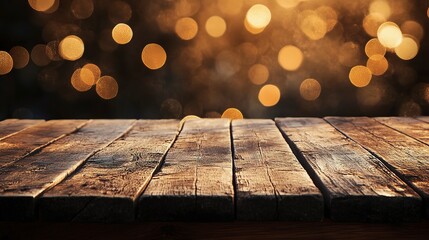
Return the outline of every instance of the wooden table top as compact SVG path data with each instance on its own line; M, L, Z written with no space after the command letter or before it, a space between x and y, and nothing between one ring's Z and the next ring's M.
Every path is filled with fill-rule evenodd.
M312 221L381 222L412 222L429 217L429 117L407 118L328 117L324 118L294 118L229 120L225 119L194 119L181 123L177 120L23 120L9 119L0 122L0 221L22 221L35 220L61 222L79 221L102 222L157 221L228 221L232 220L283 221Z

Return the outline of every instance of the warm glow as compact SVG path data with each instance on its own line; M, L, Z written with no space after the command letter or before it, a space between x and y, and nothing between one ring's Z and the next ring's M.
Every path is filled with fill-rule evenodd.
M378 38L381 44L387 48L388 48L392 49L397 47L401 44L402 40L402 33L400 29L395 23L391 22L386 22L381 25L378 30L377 33Z
M224 19L218 16L212 16L206 21L205 28L208 34L213 37L218 38L216 37L221 37L225 32L227 27Z
M24 68L28 64L30 56L29 53L24 47L20 46L14 46L9 52L13 60L13 64L15 69L20 69Z
M78 19L84 19L89 18L92 14L94 10L94 5L93 0L73 0L70 6L72 14Z
M247 11L246 18L247 23L248 23L253 27L259 29L264 28L270 23L271 19L271 13L269 9L265 5L261 4L255 4Z
M367 34L373 37L377 37L377 32L381 24L383 24L386 20L387 19L380 14L374 13L366 16L365 17L363 20L363 24L362 24L364 29Z
M350 41L343 43L339 49L339 54L338 59L340 63L344 66L351 67L358 64L361 52L361 50L358 44Z
M300 27L302 31L309 39L314 40L318 40L323 38L326 34L328 30L328 26L325 20L320 17L319 15L312 11L307 11L306 16L301 20Z
M395 48L395 52L398 57L404 60L410 60L414 58L417 54L419 49L419 47L417 43L413 38L408 36L404 36L402 42L399 46Z
M368 57L370 57L374 55L380 55L384 56L386 52L386 48L381 44L377 38L372 38L374 39L369 40L365 46L365 52Z
M370 69L364 66L359 65L354 67L350 70L349 77L350 81L354 86L359 87L363 87L367 86L370 82L372 78L372 74Z
M90 63L89 64L85 64L82 68L81 73L81 79L88 85L94 85L101 75L101 71L99 67L97 65ZM91 74L88 73L90 72Z
M49 10L50 8L54 6L55 2L55 0L28 0L30 7L37 11L41 12L45 12Z
M319 97L321 93L321 86L319 82L315 79L311 79L311 78L303 81L300 86L300 94L302 98L308 101L313 101L319 98Z
M183 118L181 120L179 124L179 130L181 130L186 121L194 119L199 119L201 118L195 115L188 115Z
M276 0L279 5L284 8L288 9L296 7L302 0Z
M384 74L387 71L388 67L388 62L384 56L376 54L377 55L373 55L368 59L367 64L368 70L369 68L372 73L372 74L376 76L380 76Z
M131 27L126 24L122 23L119 23L113 28L112 33L112 37L115 42L119 44L126 44L130 42L133 36L133 32L131 28Z
M189 17L184 17L186 18L181 18L176 22L175 29L176 34L182 39L185 40L190 40L194 38L197 35L198 31L198 26L197 22L193 19Z
M279 102L281 95L280 89L276 86L271 84L267 84L260 89L258 96L258 98L261 104L266 107L271 107L275 105Z
M150 69L155 70L160 68L163 67L166 61L167 57L167 55L163 47L155 43L150 43L144 47L142 51L141 58L145 66L149 68Z
M243 5L243 0L217 0L217 5L220 11L225 14L232 15L236 15L240 13Z
M243 115L240 110L239 110L235 108L229 108L225 110L222 115L221 118L238 119L242 119L244 118Z
M118 84L116 80L113 77L109 76L103 76L97 81L96 86L96 91L98 95L102 98L107 100L112 99L116 97L118 92Z
M44 66L48 65L51 61L47 55L46 52L46 45L42 44L38 44L34 46L31 52L31 58L35 65L40 66Z
M0 51L0 75L4 75L9 73L12 70L14 62L10 54L4 51Z
M62 58L66 60L74 61L82 57L82 56L84 52L84 44L82 40L82 39L77 36L73 35L69 35L62 40L59 45L59 52Z
M378 14L382 15L385 19L388 19L390 17L391 13L391 9L389 3L385 0L377 0L373 2L370 5L369 9L370 13L374 14Z
M317 15L321 17L326 23L327 29L328 32L332 30L334 28L338 21L338 16L336 11L332 8L328 6L322 6L316 9L316 11Z
M281 67L286 70L290 71L294 71L298 69L301 65L303 61L304 57L302 51L298 48L292 45L287 45L280 50L278 56L278 61Z
M265 83L268 80L269 76L269 72L268 68L264 65L260 64L253 64L255 65L251 66L248 72L248 76L251 82L256 85L261 85Z
M82 68L77 68L72 75L71 79L71 83L74 88L78 91L83 92L87 91L92 88L92 84L88 84L84 81L82 79L82 75L84 75L85 78L86 76L85 72L84 74L81 73ZM88 71L87 69L86 71Z
M245 19L244 22L244 26L246 30L250 33L255 35L260 33L264 31L265 28L256 28L252 26L252 25L248 23L247 19Z
M408 20L401 24L401 30L404 35L408 34L409 35L413 36L415 38L419 41L421 41L424 35L424 30L422 26L418 22L410 20Z

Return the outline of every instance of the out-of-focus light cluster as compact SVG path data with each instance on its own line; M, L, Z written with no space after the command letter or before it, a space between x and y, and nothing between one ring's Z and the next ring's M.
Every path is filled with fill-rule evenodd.
M33 64L40 68L44 86L52 81L52 77L69 73L70 86L78 92L87 92L93 88L100 98L107 100L117 98L120 84L141 79L150 86L163 115L176 118L217 117L236 119L243 118L243 112L250 117L259 117L271 110L280 116L283 108L302 108L308 112L339 108L342 101L338 92L344 91L353 92L355 100L363 112L381 109L397 95L397 88L417 89L418 94L397 102L397 115L421 114L421 105L429 104L429 87L421 85L409 61L418 56L425 33L421 18L415 17L415 12L421 10L415 3L405 0L358 0L353 2L334 0L278 0L274 1L226 0L206 1L202 0L152 1L137 2L121 0L110 1L84 0L27 0L43 28L41 35L44 41L29 47L17 46L0 51L0 75L5 75ZM429 18L429 8L425 8L422 15ZM61 65L61 74L55 71Z

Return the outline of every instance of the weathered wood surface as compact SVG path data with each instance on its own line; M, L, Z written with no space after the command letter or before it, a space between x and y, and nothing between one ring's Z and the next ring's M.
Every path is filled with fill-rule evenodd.
M323 198L320 192L292 152L275 124L272 120L234 120L232 123L232 134L234 150L234 159L236 182L236 216L238 220L309 220L313 221L322 220L324 214L323 205Z
M322 119L312 118L285 118L276 120L278 125L287 137L291 145L295 147L302 162L324 193L327 205L331 219L343 221L414 221L420 218L422 208L421 198L409 186L396 176L379 160L359 145L343 135Z
M177 140L167 154L162 168L154 176L141 197L139 203L139 218L143 220L230 220L234 219L234 198L231 145L230 134L230 121L225 119L203 119L186 121Z
M125 133L134 121L128 120L94 120L89 123L74 133L58 140L42 149L38 153L16 161L13 165L9 165L0 169L0 220L26 220L35 218L35 199L43 192L57 184L74 171L89 157Z
M0 140L1 140L19 132L20 131L36 124L44 122L44 120L26 120L10 119L6 119L8 120L0 121Z
M42 220L57 221L81 221L104 222L121 222L134 220L135 214L134 202L147 185L155 170L160 167L162 159L177 135L179 122L175 120L140 120L134 126L131 131L91 157L85 163L76 173L43 194L39 201L39 216Z
M377 121L404 134L416 139L424 143L429 145L429 123L419 120L413 118L401 117L380 117L375 119Z
M390 169L412 186L425 200L426 216L429 216L429 146L409 136L403 134L376 121L376 120L364 117L354 118L343 118L331 117L326 119L343 133L364 147L384 161Z
M54 121L43 122L34 126L25 129L1 141L0 142L0 167L1 167L14 162L27 155L39 150L45 146L78 129L84 125L88 120L52 120Z

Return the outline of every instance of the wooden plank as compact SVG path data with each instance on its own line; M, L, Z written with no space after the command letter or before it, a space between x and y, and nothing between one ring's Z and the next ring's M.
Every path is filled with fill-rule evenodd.
M130 120L93 120L83 127L74 133L58 140L42 149L38 153L26 157L12 164L0 169L0 220L26 220L35 218L35 202L37 197L43 192L57 184L83 164L85 160L99 150L106 146L126 132L134 121Z
M417 191L423 198L425 205L426 216L429 216L429 146L419 141L392 129L380 123L373 119L362 117L360 118L327 118L328 121L339 130L363 146L384 161L387 166Z
M230 137L230 121L225 119L198 119L186 121L178 138L167 154L164 164L161 169L157 172L140 198L138 212L140 219L147 220L206 220L210 221L219 220L234 219L234 199L231 142Z
M39 216L42 220L57 221L81 221L104 222L121 222L134 220L135 214L134 202L144 189L155 171L159 166L165 154L177 136L179 123L175 120L140 120L134 126L130 132L90 158L85 163L76 173L43 194L38 201L39 211Z
M10 119L6 119L8 120L1 121L0 124L0 140L2 140L20 131L36 124L44 122L44 120L24 120Z
M3 167L20 159L34 152L39 150L49 144L75 131L84 125L88 120L51 120L53 121L43 122L34 126L25 129L7 138L0 142L0 167Z
M422 121L427 122L429 123L429 116L421 116L419 117L416 118Z
M238 220L303 220L318 221L322 220L324 214L323 205L323 196L292 152L282 135L272 120L249 120L234 120L232 123L232 129L234 156L234 160L236 183L236 215Z
M302 163L311 174L313 178L323 191L331 219L341 221L414 221L420 218L422 208L421 198L411 188L388 169L382 162L359 145L343 135L322 119L314 118L285 118L276 120L288 141L294 148Z
M374 119L377 121L404 134L414 138L424 143L429 145L429 123L412 118L402 117L379 117Z

